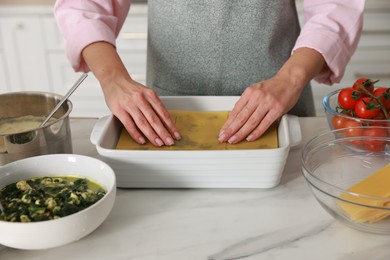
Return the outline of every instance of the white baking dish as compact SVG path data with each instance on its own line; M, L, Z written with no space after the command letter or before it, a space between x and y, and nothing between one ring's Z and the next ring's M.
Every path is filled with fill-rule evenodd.
M109 115L98 120L91 134L91 139L103 161L107 162L115 171L117 178L117 186L125 188L272 188L279 184L290 147L297 145L301 142L301 135L299 122L297 117L289 115L283 116L278 127L278 138L279 148L273 149L241 150L209 150L195 151L117 150L115 148L123 126L115 116ZM178 110L205 111L230 111L239 97L223 96L181 96L177 97L160 97L167 109Z

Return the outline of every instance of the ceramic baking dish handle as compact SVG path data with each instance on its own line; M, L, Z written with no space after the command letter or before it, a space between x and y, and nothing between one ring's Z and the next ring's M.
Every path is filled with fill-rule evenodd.
M90 136L90 140L92 144L96 145L98 141L101 136L104 129L106 125L106 123L110 116L105 116L100 118L99 118L95 125L94 126L92 132Z
M287 115L288 127L289 131L290 143L290 147L292 147L296 146L300 144L302 140L302 136L301 129L298 116L292 115Z

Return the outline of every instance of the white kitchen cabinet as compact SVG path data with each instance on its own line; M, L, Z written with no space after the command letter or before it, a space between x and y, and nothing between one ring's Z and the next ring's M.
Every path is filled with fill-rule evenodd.
M1 89L0 93L3 92L7 92L12 90L9 88L8 79L8 73L7 73L4 61L4 59L2 51L0 51L0 89Z
M28 5L23 5L20 1L17 6L0 4L0 93L5 92L23 90L29 90L52 91L63 95L79 77L81 73L75 73L66 57L63 40L55 23L52 11L54 2L40 5L30 5L35 0L30 0ZM323 115L322 98L330 91L350 85L358 78L362 76L380 80L383 85L390 86L390 26L390 0L367 0L364 21L363 33L357 50L347 67L344 77L340 83L329 86L312 82L317 115ZM123 61L133 78L144 84L146 80L146 51L147 29L147 4L133 4L128 17L118 37L117 48ZM95 77L91 74L70 98L74 105L72 116L91 116L98 117L106 115L109 111L105 104L102 91ZM298 12L302 23L304 23L302 12L302 0L297 0Z
M146 5L132 5L130 12L125 23L122 28L120 33L117 39L117 48L120 55L125 65L132 77L134 79L144 84L146 83L146 59L147 37L147 10Z
M4 54L4 49L2 43L2 35L0 30L0 93L10 91L9 85L8 82L8 75L5 64L4 57L3 52Z
M21 5L15 6L0 4L0 93L15 91L46 91L64 94L79 77L81 73L74 72L66 56L63 39L59 32L52 13L52 5L25 6ZM146 48L147 26L147 5L133 4L123 29L118 37L117 48L127 68L134 79L142 83L146 83ZM91 72L88 77L70 98L74 106L71 116L101 117L110 113L105 103L103 94L99 84Z
M44 58L45 56L45 51L42 47L42 39L43 35L40 26L40 21L39 17L18 15L12 16L8 15L0 17L0 29L2 37L2 43L1 44L3 48L2 59L5 64L6 70L8 77L8 85L6 90L18 91L21 90L28 90L32 88L36 88L40 90L50 91L49 72Z

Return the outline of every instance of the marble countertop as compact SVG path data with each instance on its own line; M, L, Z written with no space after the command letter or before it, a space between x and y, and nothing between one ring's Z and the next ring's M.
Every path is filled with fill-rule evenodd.
M321 117L314 118L300 118L303 138L301 145L290 151L280 185L271 189L119 189L113 211L102 225L88 236L78 241L58 248L34 251L18 250L0 246L0 260L80 259L141 260L195 260L272 259L361 260L390 259L390 236L376 235L354 230L341 224L324 211L313 197L300 171L300 152L303 144L319 132L327 129L326 119ZM89 136L97 119L71 119L74 153L99 157L94 146L89 142Z

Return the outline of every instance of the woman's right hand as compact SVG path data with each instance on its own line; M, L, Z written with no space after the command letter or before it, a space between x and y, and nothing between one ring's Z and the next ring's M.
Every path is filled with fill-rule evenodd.
M87 46L83 51L83 57L88 65L99 81L101 85L107 105L111 111L122 123L130 135L137 143L142 144L146 143L146 137L154 146L173 145L175 140L181 139L179 131L172 120L167 110L155 92L151 89L133 80L130 76L119 57L114 47L110 44L102 42L98 42Z
M144 136L152 143L156 146L170 145L174 145L174 139L179 140L180 136L179 132L175 125L171 119L169 114L156 93L151 89L139 83L132 80L128 81L122 80L119 82L104 83L103 89L106 102L112 112L122 123L132 138L137 142L141 144L146 142Z

